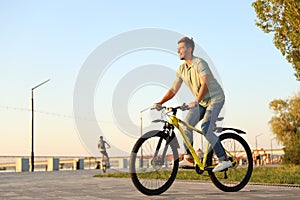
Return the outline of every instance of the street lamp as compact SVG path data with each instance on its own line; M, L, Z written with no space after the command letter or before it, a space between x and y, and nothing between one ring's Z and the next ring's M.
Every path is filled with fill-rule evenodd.
M255 138L256 146L256 150L258 150L257 147L257 137L261 136L262 135L264 134L258 134L260 135L256 135Z
M140 134L142 137L142 113L150 108L148 107L140 111ZM141 145L141 153L140 166L142 169L143 165L143 149Z
M31 108L32 118L31 135L31 140L32 138L31 145L31 170L33 173L34 169L34 95L33 91L37 88L46 83L51 80L49 79L45 81L32 88L31 89Z

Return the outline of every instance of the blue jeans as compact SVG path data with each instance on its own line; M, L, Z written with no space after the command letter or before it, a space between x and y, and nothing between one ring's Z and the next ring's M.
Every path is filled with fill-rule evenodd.
M224 104L224 101L216 103L211 103L208 107L204 107L200 105L190 110L187 116L185 121L191 125L195 127L197 123L202 120L202 124L201 125L202 131L206 139L210 142L211 146L219 159L220 161L225 160L226 156L226 154L222 145L219 139L219 138L213 131L215 127L215 123L222 108ZM193 143L193 133L192 129L185 127L185 132L189 139L191 143L192 145ZM190 153L186 145L184 143L184 147L189 155Z

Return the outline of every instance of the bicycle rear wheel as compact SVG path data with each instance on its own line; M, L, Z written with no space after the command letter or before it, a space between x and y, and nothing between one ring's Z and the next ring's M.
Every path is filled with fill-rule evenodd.
M137 189L144 194L149 195L158 195L164 192L171 186L175 179L177 174L178 168L178 155L177 146L172 142L168 142L168 135L162 131L150 131L142 136L136 143L132 151L130 159L130 173L132 181Z
M106 173L106 164L102 164L102 169L103 173Z
M232 167L229 168L220 172L215 172L215 173L210 170L208 170L209 175L211 179L215 186L223 191L228 192L235 192L241 190L248 182L250 180L253 168L253 160L251 151L249 146L245 140L240 136L234 133L226 133L219 136L220 140L223 146L226 150L229 157L233 162ZM210 166L216 165L218 160L212 149L212 151L208 155L207 161L207 165ZM230 153L232 156L229 155L229 151Z

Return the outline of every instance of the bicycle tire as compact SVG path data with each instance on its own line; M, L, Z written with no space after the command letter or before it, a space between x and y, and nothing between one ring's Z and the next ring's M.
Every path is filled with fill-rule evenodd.
M102 169L103 173L106 173L106 164L104 164L103 166L102 164Z
M249 146L245 140L240 136L234 133L225 133L219 136L221 142L224 148L232 154L234 153L236 158L240 158L243 160L232 164L233 166L224 171L218 172L212 172L212 170L208 170L208 173L214 185L221 190L227 192L235 192L240 190L246 186L250 179L252 174L253 168L253 160L251 150ZM209 152L207 160L207 166L212 166L214 163L214 154L213 150Z
M168 135L162 131L150 131L142 136L135 144L132 150L130 158L130 173L131 179L136 188L142 193L148 195L158 195L168 190L174 181L177 175L179 162L178 157L178 152L176 144L170 141L165 158L163 163L160 161L164 147L166 146ZM163 140L162 141L160 149L157 152L156 149L159 140ZM154 152L158 153L156 157L154 157ZM141 150L144 157L140 156Z

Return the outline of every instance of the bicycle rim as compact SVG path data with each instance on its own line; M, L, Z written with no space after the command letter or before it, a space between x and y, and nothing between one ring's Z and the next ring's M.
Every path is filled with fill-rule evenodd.
M176 177L178 169L178 152L176 146L171 142L168 146L165 156L163 158L163 150L166 146L167 136L164 132L150 131L141 137L136 143L133 149L131 154L130 165L130 172L131 178L135 186L138 190L144 194L149 195L157 195L162 193L166 191L172 184ZM160 139L162 142L159 149L156 151L158 145Z
M250 148L244 139L238 135L234 133L225 133L220 136L220 140L223 146L234 158L230 158L237 162L233 162L233 166L224 171L218 172L213 173L210 169L208 172L211 179L215 186L223 191L228 192L235 192L241 190L248 182L250 180L253 168L253 160ZM218 160L216 156L212 150L208 155L208 166L216 165ZM229 153L226 154L229 156Z

